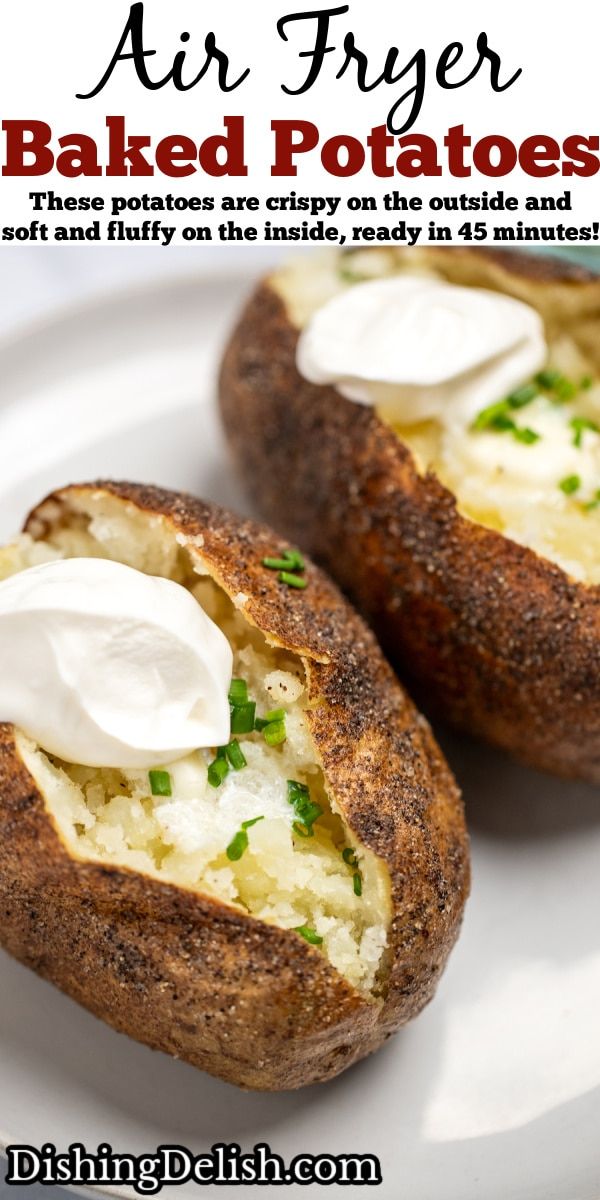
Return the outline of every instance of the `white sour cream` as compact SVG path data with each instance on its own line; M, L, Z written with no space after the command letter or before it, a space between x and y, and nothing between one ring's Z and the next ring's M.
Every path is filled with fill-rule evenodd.
M15 575L0 583L0 720L15 724L47 751L75 764L98 767L146 767L169 762L197 748L224 744L231 734L228 689L232 671L232 651L226 638L184 586L165 579L152 577L110 560L82 558L50 562Z
M406 425L434 418L444 425L467 425L480 410L515 389L543 366L548 355L541 318L532 308L508 296L478 288L456 286L434 278L405 274L352 285L317 310L300 336L297 352L297 369L310 382L335 385L344 396L366 405L376 405L389 420Z

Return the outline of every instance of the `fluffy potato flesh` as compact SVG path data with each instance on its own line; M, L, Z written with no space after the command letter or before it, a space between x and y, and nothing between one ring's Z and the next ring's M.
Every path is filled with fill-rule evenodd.
M410 447L420 472L432 471L456 498L461 514L530 548L562 567L571 577L592 584L600 583L598 543L600 536L600 477L585 490L575 486L577 467L565 477L537 482L531 467L536 456L545 454L549 439L571 445L579 427L579 441L600 460L600 377L586 345L582 346L568 330L555 328L547 321L548 355L547 371L556 372L576 385L575 394L563 401L542 388L523 413L524 423L540 435L536 444L511 446L513 458L516 452L519 471L507 471L502 462L502 433L471 428L449 434L436 420L409 426L394 425L399 438ZM294 260L270 280L280 294L295 325L302 329L317 309L344 289L369 279L384 278L406 271L436 278L447 278L429 255L373 249Z
M218 789L208 783L208 768L216 749L199 750L169 765L171 796L153 796L148 771L92 769L52 758L18 731L18 751L38 786L54 822L72 857L113 864L216 898L263 921L295 931L320 946L332 965L366 996L376 995L391 917L390 881L386 865L352 835L331 797L305 719L307 702L303 659L273 645L243 616L244 595L232 602L218 583L204 573L199 557L178 541L159 517L145 517L102 494L87 493L76 505L68 525L56 527L47 541L37 542L27 535L0 553L0 578L56 557L108 557L150 574L168 577L188 588L229 639L234 652L234 676L245 679L258 716L279 707L285 709L286 742L270 747L260 732L238 735L246 766L230 771ZM322 810L309 838L294 832L295 813L288 799L287 780L303 783ZM247 846L238 858L227 852L246 824Z

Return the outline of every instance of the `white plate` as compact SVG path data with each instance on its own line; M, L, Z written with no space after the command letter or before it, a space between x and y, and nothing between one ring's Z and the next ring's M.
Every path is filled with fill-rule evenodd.
M598 1200L600 1193L600 945L600 796L590 788L564 784L514 767L502 757L455 740L444 740L465 792L473 839L474 884L463 933L433 1005L380 1053L332 1083L285 1095L246 1094L119 1036L6 956L0 955L0 1125L5 1143L82 1142L91 1149L104 1140L120 1151L149 1152L162 1143L182 1143L197 1153L218 1141L238 1141L246 1148L262 1140L287 1159L300 1151L376 1153L381 1159L384 1181L377 1194L387 1200ZM224 274L115 297L41 325L0 348L0 449L0 540L14 532L29 505L55 484L105 474L187 488L242 509L244 500L231 476L213 405L214 368L223 336L249 279ZM190 1187L162 1193L181 1200L198 1192ZM218 1188L222 1200L239 1195L239 1188Z

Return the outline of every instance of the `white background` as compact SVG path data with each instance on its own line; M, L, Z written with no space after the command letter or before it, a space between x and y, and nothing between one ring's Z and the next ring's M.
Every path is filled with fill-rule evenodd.
M266 269L281 257L281 251L255 247L175 247L159 250L155 247L122 247L54 246L40 250L30 246L5 246L0 250L0 343L30 326L53 318L62 308L71 309L120 288L150 285L155 281L189 277L215 271L238 274L241 270L250 277ZM3 392L3 382L0 377L0 398Z

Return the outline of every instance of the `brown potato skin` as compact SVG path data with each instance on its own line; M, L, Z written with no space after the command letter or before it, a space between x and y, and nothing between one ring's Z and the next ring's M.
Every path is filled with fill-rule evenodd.
M325 566L371 624L389 656L428 707L459 728L507 750L527 764L568 777L600 782L600 588L573 581L562 569L523 546L460 515L452 494L431 474L420 476L410 451L372 409L349 402L332 388L310 385L295 370L296 331L281 298L267 279L250 299L226 349L220 376L220 409L235 459L257 509ZM550 330L567 329L600 369L600 278L556 260L513 254L447 248L418 251L420 262L428 260L453 282L490 287L513 294L540 309Z
M376 1048L429 1001L458 932L469 883L469 857L462 805L456 785L425 720L419 716L382 656L372 635L330 581L309 562L307 591L291 592L261 565L261 558L286 546L272 531L185 495L129 484L103 483L60 491L41 504L27 522L28 531L40 539L55 522L69 521L69 498L83 490L105 490L149 514L163 514L176 533L203 537L202 562L230 595L248 594L247 616L274 642L300 653L307 664L310 699L323 701L310 712L310 728L330 789L354 834L388 863L394 907L388 966L379 1001L366 1000L328 963L323 954L296 934L266 924L216 900L126 869L75 859L62 841L41 795L18 754L12 726L0 723L0 943L12 954L118 1030L242 1087L269 1090L289 1089L331 1078Z

